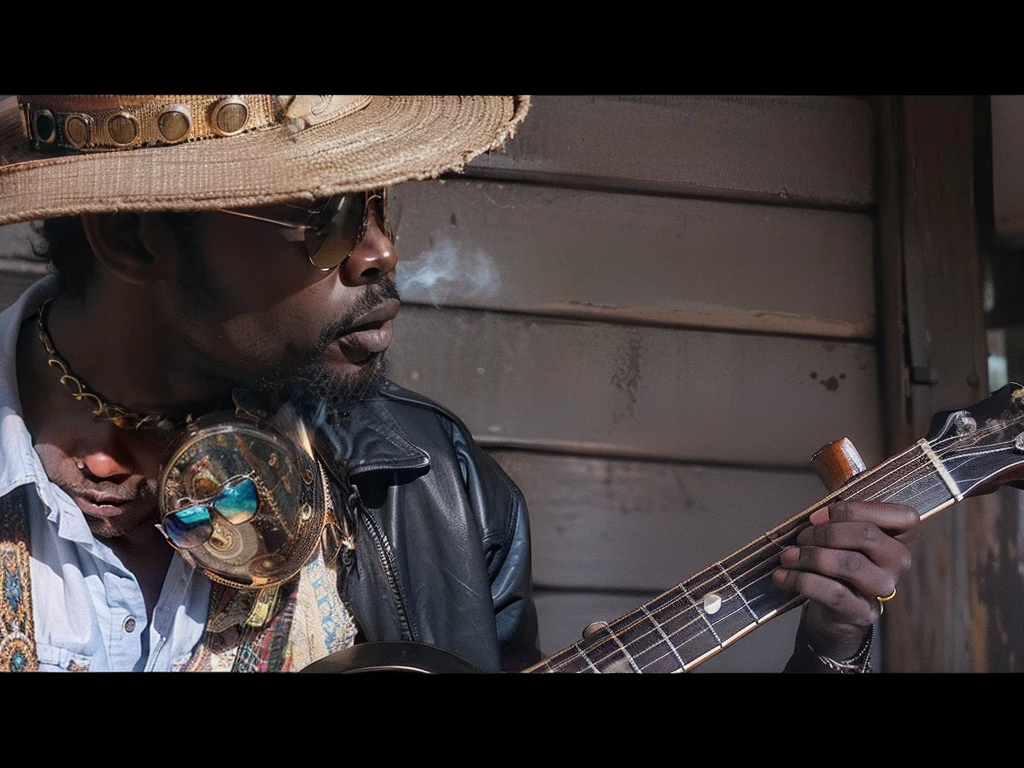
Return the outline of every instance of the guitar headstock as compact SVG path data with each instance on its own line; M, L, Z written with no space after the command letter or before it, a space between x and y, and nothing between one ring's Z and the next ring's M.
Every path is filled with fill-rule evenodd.
M961 410L939 412L933 416L927 438L933 450L941 459L965 496L989 493L1001 484L1024 482L1024 386L1011 382L975 405Z

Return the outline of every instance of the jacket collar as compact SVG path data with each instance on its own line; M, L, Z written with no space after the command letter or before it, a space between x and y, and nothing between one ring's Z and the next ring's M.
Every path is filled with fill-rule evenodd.
M370 471L422 469L430 465L428 452L415 445L402 434L398 425L389 414L388 400L410 400L417 402L413 395L387 380L379 395L357 404L347 411L342 425L325 424L316 430L316 447L321 458L340 476L348 476Z

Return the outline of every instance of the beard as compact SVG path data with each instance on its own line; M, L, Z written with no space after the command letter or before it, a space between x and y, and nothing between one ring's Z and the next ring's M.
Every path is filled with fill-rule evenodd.
M401 299L393 280L383 280L369 285L361 298L345 316L323 329L316 345L301 361L286 366L254 383L255 388L272 396L280 403L288 405L295 409L307 426L314 430L323 423L335 423L355 404L377 395L387 376L388 362L383 352L374 356L354 375L341 375L324 363L326 349L337 343L338 338L353 330L358 319L389 299Z

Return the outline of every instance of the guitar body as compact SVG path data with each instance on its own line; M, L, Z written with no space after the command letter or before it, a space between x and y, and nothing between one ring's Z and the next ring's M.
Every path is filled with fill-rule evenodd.
M477 668L457 655L436 647L420 643L397 641L361 644L328 656L303 668L300 672L319 673L344 673L377 672L453 674L481 672Z

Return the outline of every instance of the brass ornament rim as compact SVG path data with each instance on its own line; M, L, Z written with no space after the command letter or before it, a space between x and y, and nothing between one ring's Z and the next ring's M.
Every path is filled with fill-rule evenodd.
M218 135L224 137L228 137L237 135L245 131L245 127L248 123L250 114L250 110L248 104L242 99L233 95L220 100L213 105L210 109L209 123L213 132ZM226 107L239 106L245 110L245 117L238 128L230 130L223 129L219 122L219 118Z
M111 142L118 147L125 148L133 146L139 141L140 135L140 124L136 117L126 110L120 110L108 116L105 121L106 132ZM125 141L120 140L112 128L114 123L117 119L124 119L131 123L133 130L133 135L129 140Z
M88 145L93 136L94 124L93 118L89 115L84 113L73 113L66 116L64 123L64 135L69 144L78 149ZM73 122L80 122L84 133L84 137L80 139L76 139L75 130L72 126Z
M247 574L248 582L241 580L238 575L219 572L202 554L203 545L190 549L175 548L183 558L212 581L237 590L255 590L277 587L295 577L315 554L328 523L329 499L321 484L313 482L317 474L325 479L325 471L316 459L304 453L300 446L275 428L241 418L227 410L208 414L189 423L186 432L167 450L159 480L158 503L161 530L165 517L175 511L169 479L176 485L180 482L182 461L190 461L187 456L199 441L216 440L218 436L244 436L271 444L277 452L291 454L299 486L296 490L296 519L317 533L298 539L294 549L286 555L271 551L262 553ZM281 566L278 558L294 564L277 575L258 571ZM257 474L254 479L258 485L262 482Z
M192 129L193 124L191 114L186 105L176 104L164 109L157 118L157 130L162 140L171 145L180 143L187 139ZM181 135L176 137L168 135L164 130L163 121L168 115L181 115L185 121L185 128Z
M57 122L54 114L52 110L48 108L43 108L34 112L32 119L33 134L39 143L48 145L56 143L57 133ZM51 129L47 138L43 138L40 133L39 126L39 122L40 118L46 118L49 120Z

